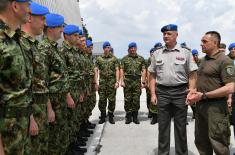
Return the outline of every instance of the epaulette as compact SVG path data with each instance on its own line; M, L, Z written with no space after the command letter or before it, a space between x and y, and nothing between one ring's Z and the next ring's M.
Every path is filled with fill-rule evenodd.
M181 43L181 48L184 48L190 51L191 53L191 49L185 45L182 45Z
M158 50L163 48L163 46L159 46L155 48L154 49L154 53L157 49Z

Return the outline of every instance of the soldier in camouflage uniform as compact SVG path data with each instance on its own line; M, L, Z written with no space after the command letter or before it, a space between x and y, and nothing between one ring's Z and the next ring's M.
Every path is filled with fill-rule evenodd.
M29 132L31 136L30 135L31 144L27 146L30 147L27 151L28 154L33 154L38 155L43 154L47 154L48 148L48 139L49 135L47 113L51 111L51 109L47 109L47 107L51 107L50 102L48 102L48 90L47 86L48 80L48 69L45 62L45 53L41 53L38 49L38 42L35 37L42 34L45 23L45 15L49 13L49 9L34 2L33 1L30 5L31 12L30 19L26 24L22 25L22 31L21 43L25 51L31 56L33 67L32 92L33 90L33 117L35 118L39 131L36 135L33 128L32 130L31 127Z
M149 124L153 124L152 125L157 123L157 105L152 104L151 101L151 94L149 86L149 77L150 73L147 71L146 70L147 74L146 80L147 84L146 90L147 100L147 106L149 110L148 118L151 118L152 117L151 123ZM150 66L151 62L151 57L153 54L155 50L156 47L157 49L157 43L150 51L150 56L146 63L146 68L148 68ZM158 44L158 46L163 46L160 44L162 43Z
M85 37L84 38L83 36L82 41L85 46L84 48L83 46L83 50L85 53L86 63L87 63L85 75L87 91L88 92L86 100L86 110L84 116L84 124L87 126L88 121L89 117L91 114L91 109L94 105L95 104L91 101L94 100L94 94L95 96L94 89L95 91L94 87L95 81L94 82L95 72L95 67L93 61L92 54L89 48L87 48L86 42L87 40L84 41ZM92 93L93 91L93 95ZM92 98L93 96L93 99Z
M80 75L81 83L81 87L79 91L80 95L81 109L81 118L79 122L80 124L80 129L78 135L79 139L81 138L83 139L84 137L88 137L94 132L87 129L87 122L89 114L89 104L87 101L90 95L90 91L89 76L89 69L90 64L89 59L87 55L86 48L86 38L81 29L79 33L80 38L78 43L77 45L77 49L79 53L79 62L81 74ZM88 138L84 138L86 139Z
M55 155L64 154L66 151L69 138L68 120L67 115L67 103L69 108L74 108L75 106L74 102L69 92L69 85L68 80L67 67L63 58L60 54L59 50L57 46L58 45L56 41L60 39L63 31L63 27L64 19L61 15L55 14L46 14L46 27L44 31L45 36L43 40L39 45L39 49L43 52L45 52L48 57L49 79L48 85L49 91L49 98L51 102L55 115L55 122L49 124L49 137L48 150L48 154L57 154Z
M31 63L31 61L27 54L22 48L19 41L21 33L17 28L28 21L30 11L29 6L29 0L1 0L0 3L0 133L2 140L5 154L10 155L25 155L24 148L28 141L27 134L28 136L29 117L32 113L31 107L32 99L32 91L31 89L33 69ZM34 118L30 119L30 123L32 123L33 119Z
M124 108L126 112L126 124L130 124L132 121L132 117L135 124L139 124L138 115L138 111L140 108L140 101L141 89L145 87L146 83L145 84L146 74L146 67L145 62L143 57L138 55L136 52L137 50L137 46L135 42L133 42L129 44L128 49L128 55L124 57L121 61L121 65L120 69L121 75L122 87L124 87L124 100L125 98ZM142 81L141 83L141 79L142 77Z
M90 70L89 74L90 76L89 77L91 86L91 90L90 95L88 99L89 109L88 118L92 115L92 111L95 107L96 103L96 83L98 76L97 78L97 74L95 66L95 57L92 56L93 45L92 41L88 40L86 41L87 51L88 53L87 54L90 61ZM87 121L87 122L89 126L91 129L95 127L96 125L92 123L89 122L89 118Z
M78 146L84 146L87 144L85 143L77 140L76 133L79 131L80 127L78 123L77 124L78 121L81 117L81 105L79 102L79 84L78 80L80 75L79 65L78 62L79 62L76 58L76 54L77 52L75 47L79 38L79 27L75 25L66 25L64 29L64 38L65 40L62 45L61 52L61 53L65 59L65 60L67 67L69 79L70 87L71 94L73 98L76 105L77 106L73 109L68 109L68 118L70 118L69 122L68 123L70 132L69 135L70 148L71 148L76 152L80 152L84 149L82 149Z
M97 80L97 84L99 83L99 97L100 95L98 107L101 113L99 124L101 124L105 122L106 113L107 99L108 101L108 111L109 121L112 125L113 124L115 123L113 117L114 117L113 113L115 109L116 95L116 90L119 86L119 62L117 58L112 54L110 52L110 46L111 46L109 42L106 42L103 44L104 54L96 59L96 66L99 71L99 82Z

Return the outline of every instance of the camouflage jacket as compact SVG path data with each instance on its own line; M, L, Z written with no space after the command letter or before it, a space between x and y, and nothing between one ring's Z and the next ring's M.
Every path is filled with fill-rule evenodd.
M24 32L22 32L21 43L26 51L30 51L32 54L33 75L32 84L32 90L34 94L45 94L49 92L48 87L49 76L48 73L48 58L45 52L38 49L38 44L39 42L35 39L31 37L27 34Z
M59 50L57 46L59 44L55 43L57 42L51 41L46 37L45 37L42 42L39 43L39 50L41 50L41 52L46 53L46 54L48 57L49 78L49 82L48 86L49 90L49 93L61 93L68 92L69 90L68 75L67 71L67 67L65 63L65 61Z
M81 69L79 69L79 61L76 57L76 54L77 52L74 47L69 45L68 42L64 41L61 48L60 47L61 56L62 54L64 58L66 63L68 74L69 78L70 88L76 87L76 88L78 87L78 83L80 76Z
M121 61L121 66L120 68L124 70L124 75L126 79L128 75L129 76L134 76L139 78L141 75L141 71L142 73L143 69L146 69L146 66L144 58L141 55L140 57L137 53L135 56L132 56L128 54L127 56L123 57L123 59Z
M94 72L96 60L95 57L94 57L90 54L87 55L89 61L89 65L90 69L89 67L89 73L91 77L94 77Z
M85 73L87 70L87 64L85 56L81 51L79 48L75 47L74 48L75 52L76 50L75 56L77 63L78 61L78 66L77 70L78 69L80 74L78 79L79 89L80 92L84 92L86 88L85 77Z
M99 70L100 78L100 80L106 79L105 80L115 79L116 81L116 69L119 69L119 62L117 58L112 54L110 54L106 56L105 55L99 56L96 61L96 66Z
M32 80L31 82L33 71L30 53L23 50L20 44L20 37L21 33L19 30L15 31L11 31L7 25L0 21L0 104L11 107L28 107L32 100L32 92L31 88Z

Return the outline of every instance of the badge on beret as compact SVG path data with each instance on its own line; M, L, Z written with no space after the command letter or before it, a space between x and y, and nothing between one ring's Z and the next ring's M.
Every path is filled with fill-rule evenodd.
M234 66L230 66L232 65L226 67L226 71L228 75L233 75L234 73Z

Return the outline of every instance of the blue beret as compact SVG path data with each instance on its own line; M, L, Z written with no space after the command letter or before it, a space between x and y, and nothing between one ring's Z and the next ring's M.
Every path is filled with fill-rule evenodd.
M43 16L49 13L49 9L46 7L34 2L31 2L30 6L31 12L33 15L39 15Z
M177 25L173 24L168 24L170 25L166 25L161 28L161 32L170 31L177 31Z
M193 49L192 51L192 55L198 55L198 53L197 49Z
M159 42L157 42L154 46L154 48L157 48L162 46L163 45Z
M32 0L30 0L14 0L17 2L28 2Z
M80 31L78 26L74 25L67 25L64 27L64 31L63 32L68 35L75 34L75 33L79 33L79 31Z
M79 32L79 35L84 35L83 31L81 29Z
M64 17L58 14L50 13L51 14L47 14L46 17L46 26L49 27L56 27L63 26L64 22Z
M111 44L107 41L103 43L103 49L107 47L107 46L111 46Z
M86 46L88 47L93 46L93 44L91 40L86 40Z
M153 48L152 48L150 49L150 53L152 53L156 50Z
M128 48L137 47L137 44L135 42L131 42L128 46Z
M231 43L228 48L230 50L235 47L235 43Z

